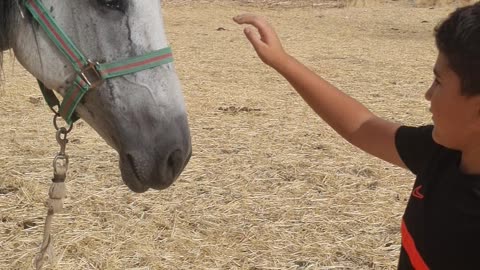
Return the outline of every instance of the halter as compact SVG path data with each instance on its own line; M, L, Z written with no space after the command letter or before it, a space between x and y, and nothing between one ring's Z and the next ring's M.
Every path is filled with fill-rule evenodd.
M55 45L70 62L76 73L75 77L72 84L68 89L61 104L56 97L51 89L46 88L39 80L40 89L47 103L54 113L61 116L69 125L79 119L74 113L79 103L83 97L89 90L94 89L101 85L105 80L130 74L164 65L173 61L172 52L170 47L165 48L147 53L143 55L129 58L108 63L99 63L91 60L84 56L81 52L59 26L40 0L24 0L24 5ZM59 108L58 113L54 109L55 105Z

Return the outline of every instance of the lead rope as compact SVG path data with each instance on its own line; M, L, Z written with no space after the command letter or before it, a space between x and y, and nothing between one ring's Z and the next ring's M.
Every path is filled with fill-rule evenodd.
M59 115L54 116L54 125L57 131L56 134L56 140L60 146L60 150L53 161L54 176L49 191L49 198L47 201L47 206L48 208L45 222L43 240L40 250L35 259L35 268L38 270L42 269L44 262L54 258L53 238L50 232L54 214L63 212L63 200L66 196L67 192L65 182L69 159L67 154L65 152L67 142L68 144L67 134L71 131L72 126L68 128L63 127L59 128L56 122Z

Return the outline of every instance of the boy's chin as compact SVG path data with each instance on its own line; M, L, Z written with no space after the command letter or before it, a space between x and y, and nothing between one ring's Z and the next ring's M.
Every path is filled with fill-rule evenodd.
M443 146L447 147L444 142L443 143L440 135L439 137L437 130L435 126L434 127L432 131L432 138L434 141L436 143Z
M452 141L445 140L445 138L440 135L438 131L434 126L432 133L432 138L434 141L436 143L444 147L454 150L460 151L462 149L458 149L458 145L457 148L453 143L452 145Z

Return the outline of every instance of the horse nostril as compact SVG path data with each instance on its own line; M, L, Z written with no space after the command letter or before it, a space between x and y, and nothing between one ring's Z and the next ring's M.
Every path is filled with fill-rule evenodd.
M128 162L130 166L132 171L137 178L138 180L142 179L138 172L138 171L134 158L131 154L127 154L126 157Z
M173 177L176 178L180 173L184 167L184 163L185 161L181 150L174 150L170 155L167 160L167 169L171 172Z
M191 155L191 151L187 152L183 152L181 148L173 148L173 151L135 151L125 152L121 155L122 159L121 163L123 168L122 175L126 181L131 186L135 185L140 186L143 188L164 189L170 186L178 177L185 167Z

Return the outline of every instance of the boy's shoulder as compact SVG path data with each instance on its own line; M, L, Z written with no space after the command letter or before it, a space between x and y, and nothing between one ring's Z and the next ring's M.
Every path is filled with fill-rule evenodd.
M395 142L397 150L402 160L408 168L413 173L417 175L429 167L434 164L438 166L441 166L452 161L452 157L454 160L458 154L456 150L449 149L435 142L432 136L434 125L425 125L416 127L408 126L401 126L397 131L395 138Z

